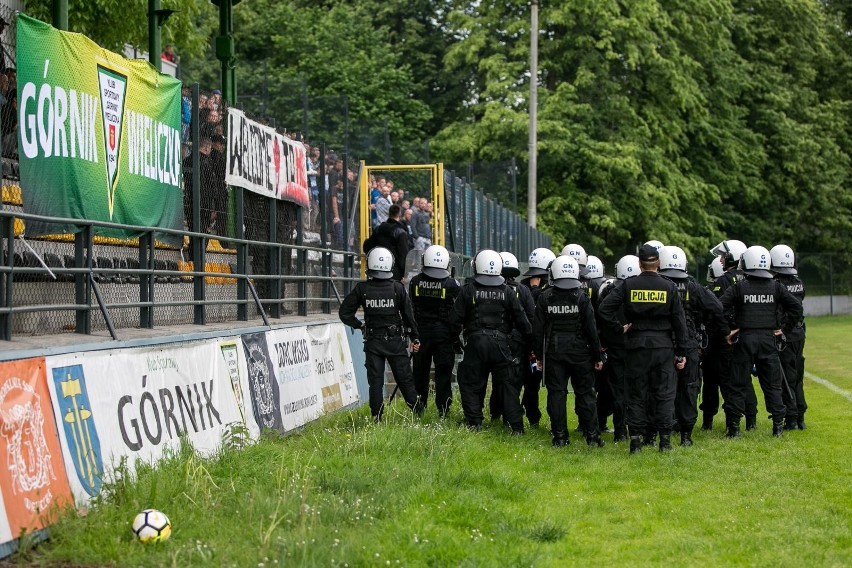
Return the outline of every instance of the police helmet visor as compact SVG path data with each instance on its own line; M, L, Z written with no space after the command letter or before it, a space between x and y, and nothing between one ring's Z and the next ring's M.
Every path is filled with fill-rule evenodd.
M508 278L513 278L518 276L521 274L519 269L515 267L510 267L504 266L501 271L501 276Z
M534 267L530 267L524 275L529 277L540 276L544 276L549 274L549 271L546 269Z
M563 289L575 289L580 287L582 283L578 280L573 278L561 278L563 279L554 280L551 285L556 288Z
M772 273L767 270L761 269L749 269L744 271L748 277L749 276L765 279L772 279L773 277Z
M440 279L447 278L450 274L448 270L440 268L432 267L423 267L422 273L432 278Z
M777 273L791 275L795 275L798 273L796 268L790 267L772 267L771 270Z
M474 281L482 285L487 286L498 286L503 284L505 280L502 276L494 275L486 275L478 274L474 276Z
M688 278L688 274L685 271L677 269L664 269L659 271L660 274L667 277L677 279L684 279Z
M372 278L381 280L385 280L393 278L393 273L389 271L366 270L367 276Z

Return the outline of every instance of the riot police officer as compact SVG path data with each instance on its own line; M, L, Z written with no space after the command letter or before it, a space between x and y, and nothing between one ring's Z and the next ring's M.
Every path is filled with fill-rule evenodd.
M381 420L384 408L384 384L385 362L387 361L406 404L417 413L421 413L423 408L415 389L407 347L406 332L412 343L411 349L415 354L419 348L419 337L410 302L404 286L393 278L394 258L388 248L374 247L367 255L367 281L359 282L344 299L339 309L339 317L343 323L353 328L362 330L364 337L365 364L369 388L369 403L372 416L377 422ZM364 322L360 321L355 315L360 306L364 313Z
M599 334L602 346L607 356L604 368L607 374L607 382L612 390L614 441L619 442L626 441L628 437L625 413L627 401L627 389L625 381L625 363L626 351L624 345L623 327L618 327L616 332L600 321L599 310L596 310ZM622 285L624 280L636 276L640 273L640 265L638 257L634 255L625 255L616 264L615 268L616 278L605 282L601 287L600 294L600 302L604 301L607 295ZM627 323L622 306L617 311L615 317L621 326Z
M730 398L725 401L727 437L739 437L739 421L745 409L745 387L751 384L751 370L755 365L767 409L773 421L773 436L782 436L786 409L782 399L783 375L776 343L783 333L792 332L790 325L802 319L802 304L782 283L774 279L769 271L771 260L770 252L762 246L751 246L741 256L741 265L747 277L738 281L726 290L721 299L726 317L732 330L726 339L728 344L733 345Z
M724 240L709 251L713 254L720 256L724 273L710 285L710 290L720 299L725 291L738 281L744 278L744 273L739 267L739 262L747 247L741 240ZM722 396L726 405L728 399L727 390L731 380L730 374L732 349L727 342L723 341L718 344L711 345L705 358L712 366L714 362L716 367L710 370L711 377L715 377L718 382ZM745 405L746 429L751 430L756 429L757 400L752 381L740 387L744 389ZM703 429L712 429L712 416L708 416L708 411L704 410L704 422Z
M664 246L659 250L660 260L660 274L672 280L677 287L684 308L687 330L687 340L685 345L687 362L685 368L678 372L678 381L675 402L675 416L681 436L681 446L693 446L692 433L698 416L697 401L701 381L699 358L702 339L702 327L706 321L706 332L722 339L730 331L723 317L721 303L713 294L688 275L686 256L681 248L674 246Z
M575 260L579 266L581 289L587 292L588 288L587 271L588 256L583 246L575 243L571 243L562 248L561 255L568 255Z
M460 289L460 283L449 273L450 255L445 247L438 245L432 245L425 250L422 256L423 267L420 274L414 276L409 284L409 293L413 306L414 315L419 329L421 344L418 352L414 354L414 380L416 390L424 407L427 405L432 361L435 367L434 375L436 404L440 416L444 417L449 410L452 399L452 371L455 360L454 345L449 322L449 315Z
M526 316L515 291L507 285L501 273L503 264L500 254L492 250L482 250L473 259L475 274L472 280L465 282L450 314L450 322L455 334L463 331L465 340L464 358L459 365L458 379L460 396L466 423L473 429L480 429L483 419L483 407L488 376L492 375L493 387L501 392L503 403L503 416L514 434L524 434L523 413L519 398L521 382L517 372L517 362L513 357L510 342L510 334L515 327L522 335L529 338L531 331L531 324Z
M599 314L602 321L616 334L620 330L625 334L626 362L625 378L628 392L627 421L631 440L630 453L641 452L644 434L650 421L660 435L660 451L671 451L670 434L677 380L676 371L685 367L686 323L679 295L673 283L658 274L659 254L653 246L644 245L639 249L640 275L625 281L621 286L607 295L600 305ZM617 313L623 306L626 324L622 325ZM649 402L654 412L648 413ZM674 346L671 340L674 333Z
M803 350L806 332L803 318L797 321L786 322L791 331L786 336L786 347L780 353L782 367L789 389L781 390L787 397L784 401L787 408L785 424L785 429L792 430L799 429L804 430L806 426L804 416L807 406L803 390L804 364ZM779 244L770 249L771 263L771 269L775 274L775 278L787 287L788 291L802 302L805 296L804 284L798 276L795 261L795 255L792 249L787 245Z
M533 309L540 294L549 287L549 267L556 256L549 248L537 248L532 251L528 259L528 269L521 283L521 287L529 291L532 302ZM520 363L522 367L524 384L523 383L522 405L531 427L537 426L541 416L539 397L539 392L543 375L541 370L533 359L522 357ZM531 351L535 351L534 347Z
M614 410L614 399L606 368L595 371L595 387L597 406L598 428L601 433L607 431L607 422L608 416L612 415ZM587 284L587 293L595 311L598 307L600 299L600 289L606 280L604 266L600 258L588 254L587 259L585 280ZM575 399L575 412L579 415L579 410L576 405L579 399Z
M551 421L552 444L557 447L569 444L566 410L568 381L572 383L576 399L575 405L582 424L586 424L585 433L587 444L601 448L604 444L601 438L598 424L594 385L595 379L593 370L602 370L601 350L591 302L580 286L579 267L572 257L564 255L555 259L551 265L552 287L540 295L536 305L533 331L538 358L544 362L544 379L547 390L547 411Z

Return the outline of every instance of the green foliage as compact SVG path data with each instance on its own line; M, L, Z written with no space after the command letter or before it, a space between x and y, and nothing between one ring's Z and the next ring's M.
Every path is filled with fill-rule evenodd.
M497 423L476 434L460 427L457 401L448 420L441 421L432 407L423 421L414 421L400 400L390 407L385 424L372 425L366 408L329 415L286 438L268 436L248 447L226 447L214 457L202 458L185 445L153 468L140 467L134 480L124 475L114 481L121 489L106 488L113 498L97 502L84 517L70 515L52 529L50 540L16 559L27 565L237 566L324 565L461 566L488 565L701 565L846 566L852 563L849 517L848 429L852 408L846 398L806 379L809 429L773 439L768 421L736 441L725 439L721 423L713 432L695 432L696 445L666 454L648 450L630 457L625 443L592 449L574 436L569 448L552 449L546 424L522 438L512 437ZM849 389L848 369L852 363L852 348L847 340L852 317L808 319L807 370ZM136 512L150 506L166 512L173 524L172 538L158 546L134 542L129 526Z
M105 48L120 52L126 42L146 51L148 44L148 0L68 0L69 30L85 35ZM162 44L174 43L177 55L187 58L197 57L204 51L209 31L216 22L215 9L207 0L161 0L162 8L177 10L162 27ZM53 0L27 0L26 14L52 24L52 10Z

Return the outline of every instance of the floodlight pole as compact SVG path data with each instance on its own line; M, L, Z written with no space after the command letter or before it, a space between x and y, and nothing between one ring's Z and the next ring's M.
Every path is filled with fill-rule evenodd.
M537 220L537 108L538 44L538 0L531 0L530 57L530 82L528 147L529 151L528 191L527 210L528 208L527 223L535 229Z
M161 54L161 46L160 27L158 19L158 13L161 8L161 4L160 0L148 0L148 49L149 61L158 71L162 71Z

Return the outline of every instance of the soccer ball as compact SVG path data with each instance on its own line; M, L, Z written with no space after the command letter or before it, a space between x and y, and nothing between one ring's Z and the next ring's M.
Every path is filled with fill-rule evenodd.
M135 516L132 525L132 529L135 535L140 541L149 543L160 542L168 539L171 533L171 523L166 515L160 511L153 509L146 509Z

